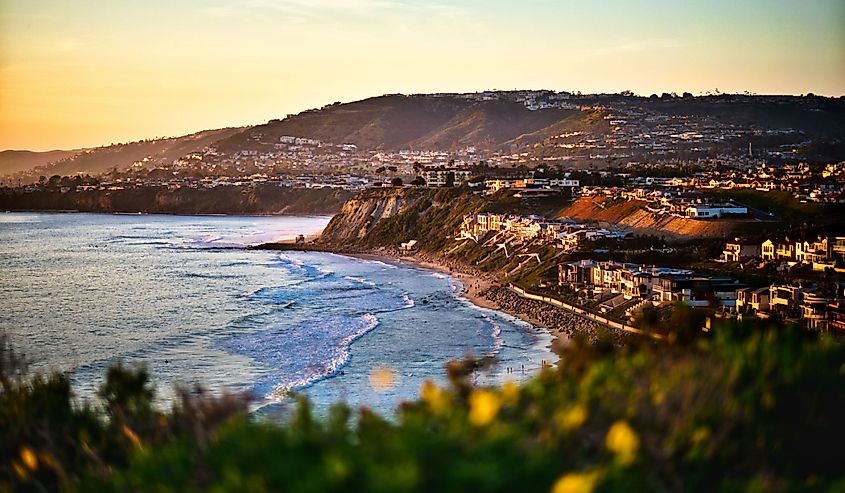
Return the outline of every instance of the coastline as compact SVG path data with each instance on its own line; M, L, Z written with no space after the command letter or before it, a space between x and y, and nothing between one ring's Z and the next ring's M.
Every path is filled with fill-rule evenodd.
M553 337L558 337L546 324L527 314L507 310L494 300L489 299L485 296L491 289L495 288L495 281L489 277L479 274L452 270L442 264L428 260L422 260L412 256L395 256L368 253L364 254L353 254L349 256L361 258L368 258L383 261L387 260L406 264L423 269L438 272L449 276L459 281L462 289L458 294L476 306L505 313L520 319L534 326L549 330Z
M533 326L546 330L552 337L551 350L557 354L575 338L583 338L591 341L608 340L614 344L623 345L631 335L543 301L525 298L501 284L498 273L482 271L459 260L442 258L424 251L417 251L411 254L405 254L395 249L381 247L377 249L340 247L308 241L303 244L284 241L250 246L249 249L308 251L329 253L386 262L401 263L450 276L463 286L460 296L476 306L497 311L519 319Z
M545 303L523 298L500 284L495 274L479 271L470 266L458 262L448 265L428 255L419 253L413 256L387 251L368 251L350 252L325 250L332 253L365 259L399 263L447 275L458 281L462 288L458 295L478 307L497 311L514 317L548 332L552 338L550 349L557 355L558 350L568 345L575 334L581 334L589 338L595 338L603 328L592 321Z

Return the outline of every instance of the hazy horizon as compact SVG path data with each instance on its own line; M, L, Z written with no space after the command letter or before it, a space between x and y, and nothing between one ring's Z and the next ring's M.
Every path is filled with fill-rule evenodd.
M139 5L94 1L84 4L9 1L0 4L0 149L50 150L83 148L164 136L177 136L207 129L252 125L337 101L349 102L388 93L466 92L539 88L597 93L631 90L639 94L688 91L697 94L718 90L729 93L844 95L845 86L845 4L832 0L801 2L755 0L736 5L726 1L681 6L658 0L629 3L615 1L601 5L535 0L520 3L467 1L455 4L405 0L236 0L156 2Z

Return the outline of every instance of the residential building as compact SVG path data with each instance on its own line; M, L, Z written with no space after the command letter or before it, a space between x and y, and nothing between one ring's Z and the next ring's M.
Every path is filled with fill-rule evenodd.
M739 262L751 258L761 257L761 245L758 243L745 240L736 239L733 241L727 242L725 249L722 254L722 260L729 262Z

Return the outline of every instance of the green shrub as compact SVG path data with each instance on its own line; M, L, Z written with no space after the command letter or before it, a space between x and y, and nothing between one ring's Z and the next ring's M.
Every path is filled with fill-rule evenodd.
M466 360L448 365L449 385L444 388L426 382L418 400L404 404L391 420L366 410L356 412L339 403L324 417L314 417L306 399L300 398L297 412L282 424L248 418L241 406L205 397L183 400L169 414L151 410L145 373L110 370L102 395L106 400L106 416L75 407L66 380L29 379L2 391L3 484L24 490L47 476L28 467L20 452L23 443L41 456L43 449L54 455L67 474L43 485L81 491L391 491L703 491L844 491L845 477L838 449L845 440L845 428L839 423L845 411L845 348L830 338L792 328L731 323L693 340L673 344L645 342L620 348L606 343L592 345L575 338L562 352L557 368L546 370L520 387L510 382L498 388L475 388L472 375L493 363L489 360ZM83 430L100 438L87 442L100 460L90 458L77 438ZM132 422L135 439L127 438L123 427ZM10 464L15 462L30 476L22 478ZM116 452L104 454L106 443L116 444Z

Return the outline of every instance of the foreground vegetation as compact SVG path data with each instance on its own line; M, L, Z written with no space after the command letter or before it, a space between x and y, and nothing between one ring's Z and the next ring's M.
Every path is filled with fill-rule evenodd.
M185 391L170 412L153 408L154 392L143 369L110 368L96 408L76 402L66 375L27 376L14 352L4 343L0 369L0 489L20 491L390 491L551 491L555 493L601 491L845 491L845 473L838 450L845 441L845 348L829 338L793 329L733 324L696 338L676 337L676 344L636 344L623 348L575 341L562 351L560 364L519 387L479 388L472 385L472 375L491 362L471 360L449 364L449 386L424 385L419 400L405 404L392 419L337 404L326 418L312 416L307 400L300 398L297 412L283 424L249 418L244 398L211 396Z

